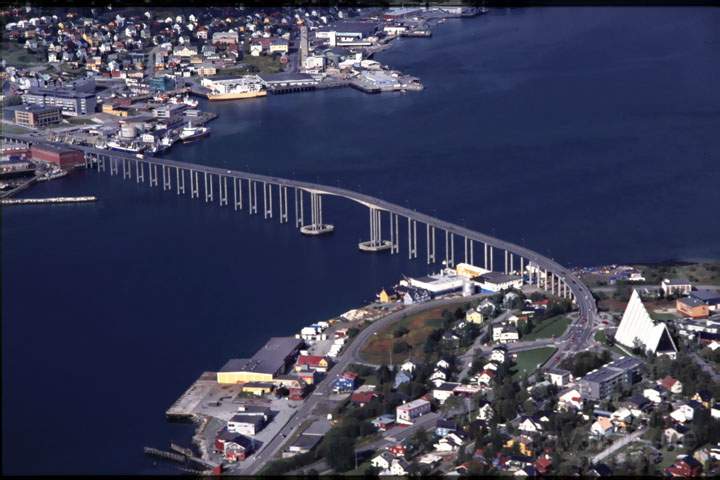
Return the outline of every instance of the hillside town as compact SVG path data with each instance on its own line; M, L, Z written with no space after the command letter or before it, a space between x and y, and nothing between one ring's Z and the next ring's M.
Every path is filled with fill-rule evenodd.
M303 327L295 337L273 337L249 359L231 359L215 373L207 372L171 408L167 414L202 419L196 437L206 467L229 473L301 474L339 472L368 475L475 475L510 474L518 476L579 475L601 476L616 475L712 476L720 472L720 384L717 371L720 316L720 291L677 278L663 278L657 286L634 280L641 267L623 267L622 285L634 285L622 311L604 310L589 346L552 361L556 352L567 348L576 314L571 303L545 291L541 270L531 263L523 269L501 274L470 264L461 263L424 277L403 277L395 287L381 290L374 302L331 319ZM612 277L616 268L583 270ZM662 307L645 294L645 289L657 290ZM697 313L685 310L684 305L700 301ZM718 265L707 264L706 272L717 272Z
M421 91L421 80L394 70L373 59L375 53L389 47L396 37L431 37L430 24L450 18L476 15L485 11L466 7L380 9L324 8L215 8L180 10L124 8L57 8L27 7L3 9L0 13L3 23L3 53L0 69L2 83L3 127L4 132L32 134L47 141L86 145L141 155L159 155L177 144L199 140L211 134L209 123L218 115L200 109L198 98L213 101L247 101L273 94L296 93L325 88L351 87L366 93ZM13 152L5 160L36 163L43 161L27 152ZM5 182L5 189L12 191L18 182Z

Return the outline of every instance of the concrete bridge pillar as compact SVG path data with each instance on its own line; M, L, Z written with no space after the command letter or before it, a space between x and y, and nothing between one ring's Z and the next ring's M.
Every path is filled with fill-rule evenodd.
M279 217L280 223L287 223L288 219L288 207L287 190L287 186L280 185L278 186L279 196L279 205L280 215Z
M228 198L227 177L225 176L219 176L218 180L219 186L219 206L228 205Z
M212 175L207 172L203 172L204 176L204 183L205 201L208 202L214 200L213 189L213 184Z
M257 186L257 182L253 182L252 180L248 180L249 184L249 189L250 209L250 213L254 214L258 214L258 209Z
M398 215L391 212L389 212L390 224L390 238L391 246L390 253L393 254L399 253L399 220Z
M148 165L149 171L149 182L150 186L158 186L159 184L158 179L158 175L157 164L153 163L149 163Z
M184 170L179 167L175 167L176 173L176 179L177 195L184 194L185 194L185 179Z
M233 190L234 208L237 212L237 210L242 210L243 205L242 202L242 179L237 177L233 177Z
M334 225L323 223L322 200L322 195L314 192L310 192L311 208L311 224L303 226L300 229L301 233L314 236L334 232Z
M265 182L263 182L263 200L264 214L264 218L272 218L272 185Z
M166 165L162 165L162 171L163 191L167 191L171 190L171 186L170 167Z
M417 258L417 222L409 217L407 218L408 232L408 258L410 259Z
M199 177L198 179L199 174L191 169L189 171L190 175L191 191L191 198L199 198Z
M136 183L140 183L144 182L144 167L142 162L138 160L135 160L136 170Z
M427 249L427 264L435 263L436 259L435 234L435 227L428 224L426 224Z
M490 271L494 271L494 248L492 245L488 245L489 259L489 269Z
M295 201L295 213L296 227L300 228L304 226L304 210L303 201L304 195L303 190L294 187Z
M123 173L123 179L127 179L126 178L130 179L131 177L131 173L130 164L128 159L123 157L122 159Z
M118 159L115 157L110 157L110 170L111 176L113 176L117 175L119 170L118 165Z

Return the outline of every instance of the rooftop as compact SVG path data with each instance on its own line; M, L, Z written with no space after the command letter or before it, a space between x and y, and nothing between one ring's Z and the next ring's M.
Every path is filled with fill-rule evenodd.
M499 284L500 283L505 283L517 280L521 278L520 276L507 274L500 272L490 272L474 278L480 280L480 281Z
M266 344L262 347L249 359L231 359L221 368L220 372L234 372L241 371L274 374L283 368L288 357L301 347L302 341L293 337L271 337Z

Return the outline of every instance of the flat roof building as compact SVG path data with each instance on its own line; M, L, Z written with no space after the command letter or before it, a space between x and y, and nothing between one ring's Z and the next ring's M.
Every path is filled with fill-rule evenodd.
M639 376L641 361L632 357L623 357L588 373L579 382L580 392L583 397L590 400L598 400L602 398L608 398L613 392L618 385L629 385L635 382Z
M23 103L28 105L53 106L60 108L63 115L76 116L91 114L95 112L97 102L95 93L83 92L65 88L35 88L30 90L22 96Z
M284 374L303 344L302 340L291 337L273 337L249 359L231 359L223 366L217 374L218 383L268 382L272 380L278 375Z

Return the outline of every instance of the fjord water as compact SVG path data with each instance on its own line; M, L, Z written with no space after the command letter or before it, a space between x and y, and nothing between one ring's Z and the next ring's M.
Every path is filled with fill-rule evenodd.
M633 261L720 258L719 182L720 122L720 12L711 9L677 8L548 8L494 11L480 18L449 21L435 28L432 39L402 39L378 59L405 72L419 76L427 88L421 93L366 95L353 90L331 90L201 106L220 114L209 140L173 148L168 156L181 160L326 183L362 191L530 247L568 265ZM248 356L270 336L293 334L303 325L335 315L371 299L381 286L390 286L401 274L425 273L424 230L419 230L421 258L409 263L403 242L398 256L358 253L356 242L367 237L367 212L360 206L335 199L325 200L325 218L338 226L334 236L304 239L292 226L214 206L95 172L82 172L34 187L25 196L96 194L97 204L13 207L2 209L2 457L4 473L157 473L175 470L154 464L141 453L144 445L164 447L170 439L189 443L190 428L165 422L163 412L202 371L218 369L227 358Z

